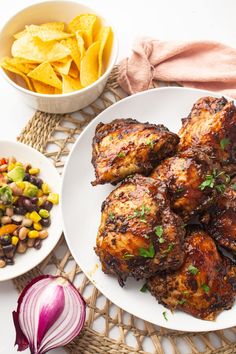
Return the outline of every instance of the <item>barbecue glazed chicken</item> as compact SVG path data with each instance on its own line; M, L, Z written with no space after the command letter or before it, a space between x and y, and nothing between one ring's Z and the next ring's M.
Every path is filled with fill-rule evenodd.
M113 190L102 205L102 212L101 221L97 237L96 246L95 250L102 264L102 268L105 273L112 274L117 276L120 284L123 285L128 276L132 276L137 279L147 278L156 273L165 270L177 269L182 264L183 258L183 252L181 246L185 232L181 219L171 211L166 196L166 189L164 184L160 181L156 181L151 178L139 175L135 175L122 182L120 186Z
M172 133L162 125L158 125L146 123L140 123L133 119L117 119L107 124L100 123L97 127L93 141L92 162L95 169L96 179L92 184L95 185L100 184L111 183L115 184L131 174L137 173L141 173L145 175L149 174L156 164L165 158L174 154L176 150L179 138L176 134Z
M232 308L234 300L236 285L236 277L235 268L226 260L221 257L212 238L207 235L204 231L195 231L186 238L184 245L185 261L182 267L177 271L167 274L157 275L149 280L147 286L151 293L156 297L158 301L166 306L171 310L178 309L188 313L196 317L206 320L214 320L218 313L223 310Z
M206 209L212 202L217 194L217 190L206 185L205 185L208 180L208 176L212 176L213 181L213 171L215 171L215 167L207 153L202 149L193 148L182 152L175 156L169 158L156 167L151 175L152 178L162 180L167 185L167 189L169 196L172 209L186 221L187 221L201 210ZM215 181L216 186L219 182Z
M236 155L236 108L233 102L228 102L225 98L203 97L195 103L188 117L183 120L183 125L179 132L180 140L179 151L182 151L192 147L210 147L212 151L212 157L214 158L230 171L231 169L235 172Z
M216 241L219 245L226 248L231 251L236 252L236 178L232 182L232 183L218 199L218 200L211 208L209 213L210 217L208 225L206 227L210 234Z

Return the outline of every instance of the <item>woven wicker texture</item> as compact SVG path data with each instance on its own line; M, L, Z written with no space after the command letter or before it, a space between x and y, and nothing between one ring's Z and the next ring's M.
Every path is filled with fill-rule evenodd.
M86 325L82 333L71 343L65 347L67 353L80 354L120 354L125 353L188 354L193 353L218 354L223 353L227 354L236 353L236 327L229 330L198 334L173 331L160 328L132 316L113 304L100 293L89 281L76 264L71 255L62 236L58 245L51 255L39 266L27 273L13 280L17 290L21 291L30 280L41 273L61 274L73 281L86 300L87 306L87 314ZM72 115L56 115L36 112L22 132L18 140L34 147L51 159L60 172L70 150L77 137L89 122L99 113L112 104L125 96L116 83L117 72L115 68L101 97L88 107ZM159 86L159 82L154 86Z

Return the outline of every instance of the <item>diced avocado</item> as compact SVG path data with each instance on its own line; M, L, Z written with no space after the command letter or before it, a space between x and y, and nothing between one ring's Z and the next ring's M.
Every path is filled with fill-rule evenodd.
M11 171L7 173L7 176L14 182L19 182L23 181L23 180L25 176L25 171L23 167L19 165L18 165L14 167Z
M31 198L36 197L38 192L38 187L29 182L23 182L25 183L25 187L23 193L24 196Z
M0 189L0 199L2 203L6 205L11 204L13 200L12 193L11 187L10 189L6 184L6 186L2 186Z

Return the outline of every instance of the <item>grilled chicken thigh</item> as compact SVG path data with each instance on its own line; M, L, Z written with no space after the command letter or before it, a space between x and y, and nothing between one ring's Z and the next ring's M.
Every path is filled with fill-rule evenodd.
M136 175L123 181L121 185L111 192L103 204L102 211L101 221L98 233L95 251L99 257L102 264L103 271L117 276L122 286L128 276L132 276L138 279L143 278L147 278L159 271L166 270L175 269L179 267L183 260L183 254L181 246L183 238L185 233L181 219L170 210L168 202L166 198L166 189L164 184L160 181L156 181L151 178L138 175Z
M93 142L92 163L95 169L96 179L92 184L94 185L107 183L111 183L115 184L131 174L140 173L147 175L152 170L155 165L166 157L174 154L176 150L179 138L176 134L172 133L162 125L158 125L146 123L140 123L133 119L117 119L109 123L105 124L101 123L97 126Z
M209 213L210 217L207 229L211 235L216 241L219 245L228 249L232 251L236 252L236 178L232 183L218 199L218 200L211 208Z
M209 147L212 151L211 155L214 158L229 170L235 172L236 155L236 108L234 105L233 101L229 102L224 98L203 97L194 104L190 114L186 119L183 119L183 125L179 132L180 140L179 151L185 150L191 147Z
M205 150L193 148L182 152L175 156L169 158L156 167L151 175L152 178L162 180L167 186L171 206L173 210L187 221L201 210L206 209L212 202L217 194L217 190L215 187L219 184L218 177L213 182L213 173L215 166ZM212 185L205 185L212 175ZM224 178L222 174L220 178Z
M207 235L204 231L196 231L186 238L184 245L185 261L182 267L177 271L170 273L164 273L161 275L157 275L148 280L147 286L150 291L157 299L161 303L172 310L178 309L186 312L196 317L206 320L214 320L218 313L223 310L232 308L234 300L236 285L236 277L235 268L226 260L221 257L212 238Z

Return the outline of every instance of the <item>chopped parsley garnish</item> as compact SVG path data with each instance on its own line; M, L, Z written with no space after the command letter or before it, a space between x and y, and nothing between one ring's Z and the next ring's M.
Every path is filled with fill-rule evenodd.
M121 158L124 157L125 157L125 153L123 152L119 152L117 155L117 157Z
M114 220L115 218L114 214L111 212L109 214L109 218L110 220Z
M186 290L182 292L184 296L185 295L188 295L190 293L188 292L190 291Z
M205 284L202 284L201 286L206 293L208 293L210 290L209 286Z
M129 258L135 257L134 256L134 255L127 252L123 255L123 257L124 259Z
M223 138L220 142L220 146L223 151L225 148L226 147L230 144L230 140L227 138Z
M155 254L155 249L153 244L151 242L150 245L148 249L143 248L139 248L139 255L145 258L153 258Z
M168 253L172 251L174 247L174 244L173 243L169 243L168 246L168 248L167 249L162 252L164 253Z
M156 226L154 230L155 230L155 233L158 238L159 243L164 243L165 241L163 237L162 238L163 232L163 227L161 225L157 225L159 226Z
M233 190L236 191L236 183L232 185Z
M184 224L182 224L181 227L184 228L189 224L186 223Z
M218 173L216 169L214 169L211 175L206 175L206 177L204 181L199 185L200 190L202 190L203 191L206 187L213 188L211 189L215 188L218 192L223 193L225 189L226 188L224 183L216 184L217 183L217 179L221 176L224 177L225 181L225 183L229 183L230 181L230 176L224 173L226 172L222 171Z
M167 312L165 310L162 314L165 320L168 321L167 314Z
M144 292L143 293L147 292L148 288L147 289L147 285L145 282L144 285L141 287L140 292Z
M134 209L134 215L130 216L128 216L128 220L129 219L137 217L141 220L139 221L146 223L145 216L147 214L149 214L150 210L150 208L146 207L143 203L141 209L141 210L136 209L135 211Z
M186 301L186 299L182 299L178 301L178 304L183 305Z
M177 188L176 191L178 193L180 193L184 191L184 188Z
M154 147L154 142L152 140L148 140L147 142L146 140L146 145L150 145L149 146L152 150Z
M192 265L189 265L188 269L189 273L193 274L191 275L196 275L199 271L200 270L196 267Z

